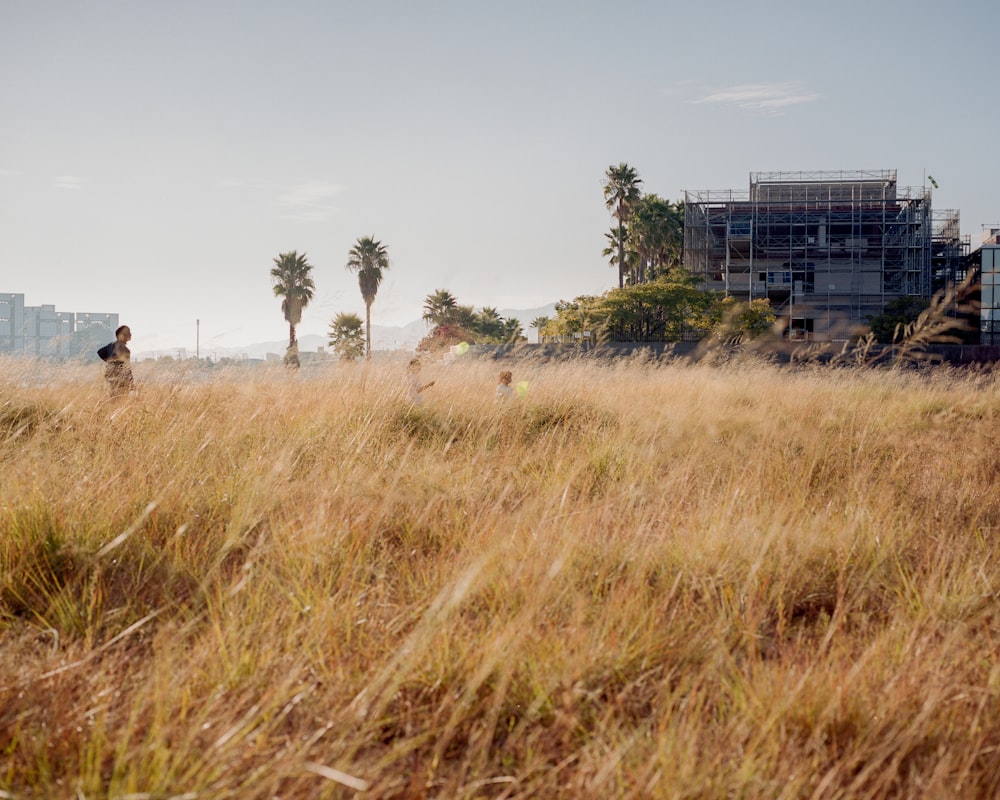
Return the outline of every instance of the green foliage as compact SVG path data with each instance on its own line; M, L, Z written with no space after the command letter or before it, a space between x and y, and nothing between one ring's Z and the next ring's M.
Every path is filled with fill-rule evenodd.
M518 319L502 317L496 308L487 306L476 312L472 306L460 305L454 296L445 289L439 289L425 298L423 319L434 326L417 349L423 351L433 350L463 342L474 344L500 344L526 340Z
M311 277L312 266L308 263L305 253L299 255L295 250L281 254L273 260L275 265L270 272L274 294L282 298L281 308L285 319L289 324L289 343L285 358L287 365L298 366L298 353L295 330L301 320L302 310L306 307L313 297L315 289L314 281Z
M535 329L537 333L539 344L543 338L547 335L546 328L550 320L548 316L539 316L532 320L529 327Z
M299 255L295 250L281 254L273 260L275 265L270 272L274 294L282 299L281 309L286 321L294 328L301 320L302 311L313 298L315 285L311 276L312 266L308 263L306 253Z
M611 165L606 169L603 191L606 206L616 218L623 221L627 218L629 210L636 204L641 196L639 185L643 181L638 176L637 170L624 162L620 162L617 166Z
M385 245L370 236L359 238L349 252L346 268L357 274L361 293L366 306L370 306L373 302L383 279L383 273L390 267L388 252Z
M626 253L626 226L631 210L641 197L639 186L642 182L636 170L625 162L621 162L616 166L612 165L606 170L603 191L606 207L618 221L616 241L617 247L617 259L611 262L618 267L620 289L624 284Z
M882 314L872 317L869 324L879 343L887 344L891 343L898 338L902 329L916 321L922 312L929 308L930 302L925 298L910 296L896 297L887 302Z
M512 343L527 340L523 333L523 329L519 321L515 318L505 318L503 322L503 328L501 337L501 341L505 343Z
M635 203L631 213L626 245L627 249L636 256L632 259L626 258L626 264L631 264L630 284L643 283L654 279L665 271L680 265L683 239L683 204L665 200L654 194L645 194Z
M600 321L596 315L596 305L599 298L592 296L583 295L576 298L572 301L560 301L555 304L556 317L548 321L545 327L546 335L564 341L571 341L584 338L585 333L589 339Z
M617 221L617 226L605 234L606 245L601 252L619 272L619 288L649 282L675 267L680 266L682 259L684 207L683 202L670 202L653 193L643 195L639 187L642 182L635 169L623 162L616 167L612 166L605 171L604 194L606 206Z
M700 338L711 329L718 316L713 310L719 299L718 294L699 290L696 276L676 266L650 282L613 289L599 297L581 296L570 302L562 301L556 304L557 317L546 325L546 333L569 341L584 338L606 341L637 342L664 342L677 341L692 335Z
M379 241L375 240L373 236L359 238L350 251L346 266L348 270L357 274L360 289L366 310L365 328L366 332L366 352L369 359L371 354L371 318L370 311L384 276L384 272L390 265L387 247Z
M490 343L499 342L502 338L504 327L504 320L500 315L496 308L487 306L482 308L476 316L473 326L473 329L479 340L485 343Z
M426 297L424 302L422 319L432 325L439 325L454 321L453 317L458 307L457 298L445 289L439 289Z
M719 299L716 309L719 319L713 327L713 333L717 338L725 340L750 338L751 340L772 331L777 319L769 299L759 298L749 301L739 301L732 297Z
M329 328L329 344L341 360L351 361L364 356L365 352L365 342L363 326L363 322L357 314L345 312L340 312L331 322Z

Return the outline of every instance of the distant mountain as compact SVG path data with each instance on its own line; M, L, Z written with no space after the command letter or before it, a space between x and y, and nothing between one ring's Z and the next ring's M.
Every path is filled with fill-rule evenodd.
M372 350L413 350L429 331L427 323L421 319L402 326L388 326L372 325ZM269 354L283 355L287 346L287 339L254 343L235 347L212 347L202 355L214 358L230 357L235 358L264 358ZM517 318L530 342L535 340L536 332L529 328L531 321L540 316L555 317L555 303L531 309L501 309L497 312L506 319ZM315 352L320 349L328 349L328 338L322 335L306 334L298 338L300 352ZM166 355L178 357L178 349L158 351L144 351L136 355L142 359ZM191 357L192 352L186 352Z
M498 313L505 318L517 318L521 324L524 331L525 335L529 335L529 327L532 321L539 317L544 317L555 318L555 303L551 303L544 306L531 309L501 309Z

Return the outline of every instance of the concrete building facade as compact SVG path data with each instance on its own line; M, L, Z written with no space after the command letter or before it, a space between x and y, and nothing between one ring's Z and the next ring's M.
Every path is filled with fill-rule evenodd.
M37 357L74 358L90 355L98 347L114 338L114 331L119 325L119 315L114 313L80 313L55 311L55 305L25 306L23 294L7 293L0 295L0 354Z

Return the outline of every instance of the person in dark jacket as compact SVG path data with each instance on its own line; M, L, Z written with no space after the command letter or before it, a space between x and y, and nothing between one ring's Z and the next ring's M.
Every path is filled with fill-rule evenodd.
M134 382L130 364L131 354L127 344L131 339L131 332L128 326L123 325L118 328L115 333L114 351L110 359L106 362L105 378L109 385L111 397L116 398L126 395L134 389Z

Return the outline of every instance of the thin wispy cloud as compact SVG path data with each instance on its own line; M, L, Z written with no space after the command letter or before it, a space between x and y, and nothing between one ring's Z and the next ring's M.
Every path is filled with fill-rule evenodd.
M665 96L672 97L685 96L701 89L702 82L690 79L674 81L672 84L660 88L659 93Z
M279 194L275 201L276 205L283 209L282 218L309 222L319 222L326 221L340 209L331 202L334 197L343 191L343 187L332 183L316 182L309 182L288 187Z
M772 113L777 113L788 107L817 100L821 95L804 89L796 82L764 83L741 84L716 90L694 101L695 104L709 104L732 105L745 110L754 110Z
M55 177L54 188L59 189L75 190L80 188L83 182L83 179L77 176L69 175Z

